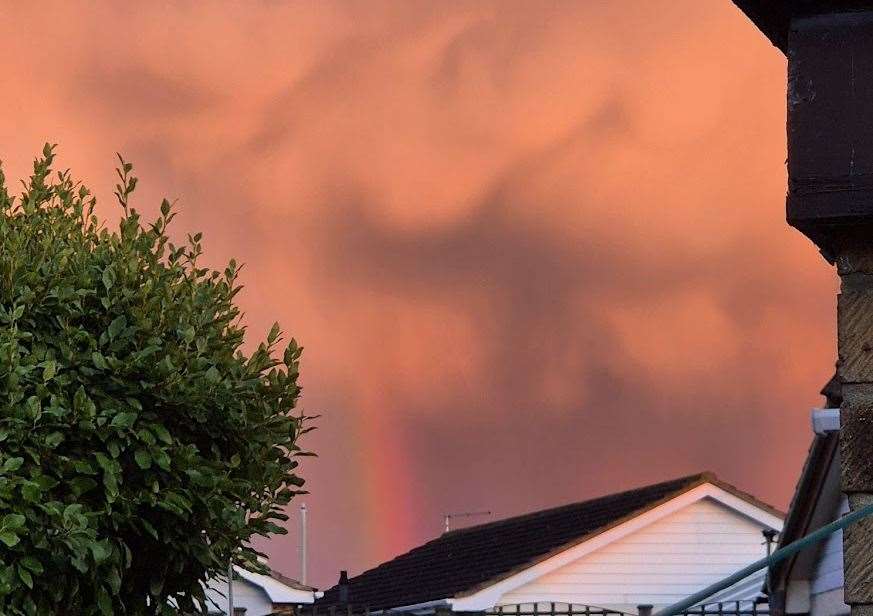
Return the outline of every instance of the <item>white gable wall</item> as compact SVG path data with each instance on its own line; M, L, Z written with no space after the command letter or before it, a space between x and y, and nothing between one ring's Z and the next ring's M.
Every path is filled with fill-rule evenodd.
M761 532L764 526L709 498L704 498L688 505L645 527L502 595L497 605L544 602L566 602L614 608L634 613L638 604L669 605L724 577L766 554Z
M246 608L245 616L263 616L273 613L273 605L263 590L254 584L244 579L236 578L233 585L234 606ZM209 611L218 610L227 613L227 585L226 580L211 580L207 588L207 598L213 601L209 606Z
M811 584L811 595L818 595L834 589L842 589L844 583L843 570L843 558L842 551L843 531L839 530L828 537L825 541L815 564ZM848 500L844 495L841 499L838 515L833 515L834 520L849 512Z

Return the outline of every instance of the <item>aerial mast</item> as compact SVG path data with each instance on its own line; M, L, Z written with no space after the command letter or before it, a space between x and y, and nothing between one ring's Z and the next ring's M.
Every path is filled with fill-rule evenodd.
M448 533L451 529L451 521L457 518L465 518L481 516L490 516L492 512L490 511L473 511L469 512L452 513L444 515L444 532Z

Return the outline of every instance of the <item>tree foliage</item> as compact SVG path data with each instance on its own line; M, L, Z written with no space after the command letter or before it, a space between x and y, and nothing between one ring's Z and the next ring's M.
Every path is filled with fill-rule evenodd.
M174 245L166 230L176 214L165 200L159 218L147 225L127 201L137 182L122 159L116 193L123 214L117 231L108 230L94 214L95 198L66 171L53 173L54 148L46 145L19 197L11 197L0 170L0 614L113 616L204 611L203 581L226 571L231 554L241 564L254 567L257 553L248 543L253 537L282 532L283 509L304 483L297 474L298 437L305 432L304 417L294 411L300 392L297 382L301 349L292 338L280 360L274 358L281 335L277 325L249 356L242 352L245 332L235 300L239 268L232 260L223 273L200 266L201 234L190 235L183 245Z

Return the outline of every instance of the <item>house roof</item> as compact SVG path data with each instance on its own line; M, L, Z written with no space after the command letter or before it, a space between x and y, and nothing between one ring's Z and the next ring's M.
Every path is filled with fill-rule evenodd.
M772 43L784 53L787 53L789 29L793 18L833 12L848 12L872 9L873 3L869 0L734 0L734 2L765 35Z
M249 571L238 566L234 566L234 573L244 580L260 588L267 596L270 601L275 604L288 604L313 603L317 594L316 589L300 583L277 572L271 570L270 574L266 575Z
M468 595L569 548L703 484L711 483L756 506L781 517L782 513L719 480L711 473L702 473L628 491L449 532L429 542L349 580L348 585L348 602L376 609L405 606ZM326 591L317 604L327 605L339 603L339 585Z
M287 586L296 590L307 591L316 591L316 588L303 584L296 580L286 576L276 571L271 569L269 576L273 579Z

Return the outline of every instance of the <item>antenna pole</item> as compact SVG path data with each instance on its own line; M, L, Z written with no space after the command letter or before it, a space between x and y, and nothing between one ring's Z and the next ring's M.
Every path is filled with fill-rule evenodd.
M303 503L300 508L300 549L301 567L300 582L305 585L307 582L307 546L307 508L305 503Z
M464 518L478 516L489 516L493 513L490 511L475 511L471 512L450 513L444 516L444 532L450 532L451 528L451 520L455 518Z

